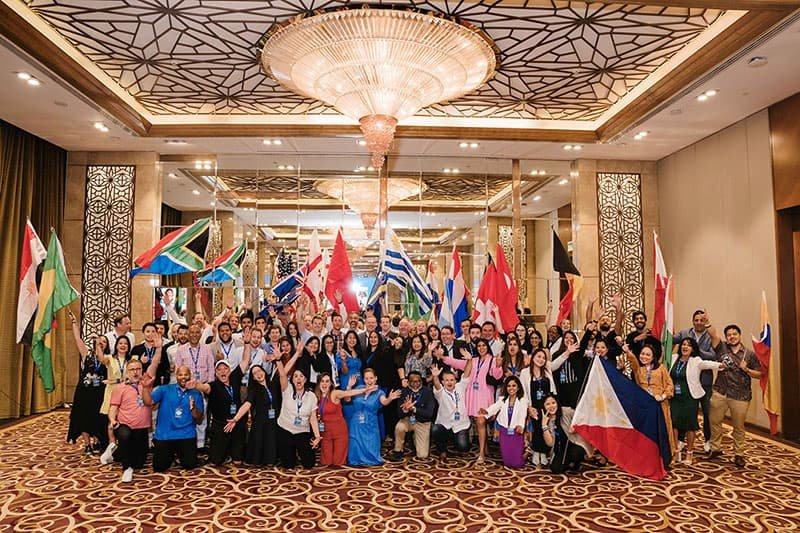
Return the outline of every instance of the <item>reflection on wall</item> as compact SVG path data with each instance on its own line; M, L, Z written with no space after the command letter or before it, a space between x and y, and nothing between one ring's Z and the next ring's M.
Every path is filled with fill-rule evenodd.
M522 261L521 271L524 277L516 280L519 288L519 301L524 302L527 296L527 285L526 281L527 263L527 229L525 225L520 226L521 235L520 239L521 247L521 263ZM498 239L508 264L513 269L514 262L513 243L513 226L507 225L498 225Z
M611 309L611 298L618 293L622 295L623 311L627 316L632 310L644 309L644 280L641 175L629 173L597 173L597 191L599 246L601 302L605 309ZM630 325L627 319L623 324Z
M130 311L130 285L129 270L132 257L135 171L135 166L88 166L86 177L81 311L82 315L82 337L87 338L110 329L116 316Z

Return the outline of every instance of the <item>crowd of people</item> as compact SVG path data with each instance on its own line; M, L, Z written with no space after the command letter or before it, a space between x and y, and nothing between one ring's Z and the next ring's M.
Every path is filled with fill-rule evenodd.
M729 411L733 429L735 465L744 466L744 421L751 394L751 380L760 377L760 366L755 354L741 343L741 328L731 323L720 334L705 309L694 312L692 326L675 334L676 353L670 367L665 366L660 341L651 335L644 312L632 313L632 331L624 337L620 298L613 298L614 313L589 307L583 330L574 331L569 320L547 326L544 335L533 326L521 323L504 335L490 322L439 326L398 316L351 313L345 317L334 311L302 315L298 322L268 306L263 314L235 310L232 301L210 323L201 311L187 323L160 321L143 324L141 343L136 343L128 315L117 317L113 330L95 337L90 348L82 341L76 319L72 315L74 338L81 356L81 374L72 408L68 440L83 439L85 454L99 453L101 463L121 462L123 481L131 481L135 470L143 467L151 450L153 471L167 471L176 461L184 468L196 468L200 452L215 466L229 461L252 465L278 465L285 468L342 465L367 466L402 460L409 451L422 460L433 454L443 463L451 453L464 454L476 448L478 464L484 462L494 442L505 467L520 468L528 464L557 473L578 472L584 460L603 466L607 459L573 430L571 421L593 358L604 358L649 393L648 401L659 402L672 433L670 441L675 463L692 465L700 409L703 414L703 445L710 458L721 456L722 420Z

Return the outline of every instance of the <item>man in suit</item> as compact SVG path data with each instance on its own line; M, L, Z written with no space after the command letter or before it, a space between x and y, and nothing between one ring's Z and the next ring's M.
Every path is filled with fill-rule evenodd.
M469 349L468 345L465 341L455 338L454 328L446 325L441 327L441 342L445 357L452 357L456 359L462 359L464 358L461 352L462 349ZM441 362L439 364L444 370L453 371L449 366ZM460 377L460 372L457 372L457 378Z
M361 348L362 353L366 353L367 348L368 344L368 340L369 336L372 331L376 331L378 323L376 318L372 315L365 318L365 331L358 334L359 343Z

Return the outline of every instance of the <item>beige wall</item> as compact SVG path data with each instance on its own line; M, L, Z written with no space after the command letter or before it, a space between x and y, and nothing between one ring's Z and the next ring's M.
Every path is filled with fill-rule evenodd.
M777 316L777 278L774 207L768 117L766 111L762 111L658 162L658 186L661 229L660 236L667 269L675 278L675 328L684 328L690 325L692 311L706 306L718 329L735 322L741 327L748 346L750 334L759 330L760 291L765 290L772 320L773 346L772 356L773 384L778 387L779 334ZM768 428L768 420L761 406L760 387L753 381L754 397L747 420Z

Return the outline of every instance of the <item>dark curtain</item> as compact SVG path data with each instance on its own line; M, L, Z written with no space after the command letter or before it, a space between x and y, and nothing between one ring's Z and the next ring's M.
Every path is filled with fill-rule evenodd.
M51 394L45 394L30 353L30 347L16 344L16 314L19 286L21 248L26 219L30 218L43 243L47 248L51 226L63 241L61 230L63 226L67 160L67 152L0 119L0 225L3 237L0 243L3 265L0 271L0 294L5 295L5 304L0 307L0 418L15 418L33 413L45 412L68 400L66 366L69 326L65 311L60 312L57 317L59 324L53 335L53 366L56 388Z

